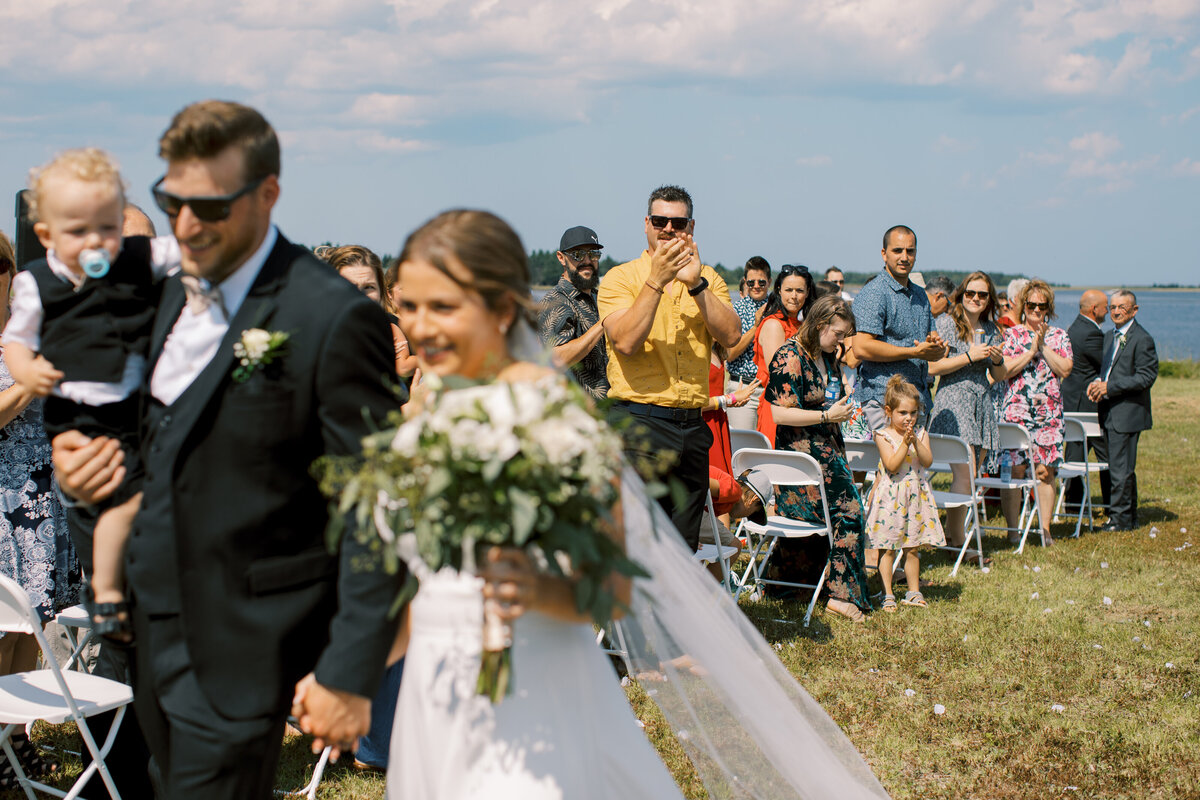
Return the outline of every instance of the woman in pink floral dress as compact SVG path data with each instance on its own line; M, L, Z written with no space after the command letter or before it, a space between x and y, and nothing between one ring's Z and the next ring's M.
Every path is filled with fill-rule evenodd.
M1063 457L1064 422L1061 382L1070 372L1073 366L1071 344L1064 329L1048 326L1048 320L1054 318L1054 290L1041 279L1034 279L1025 286L1020 295L1021 321L1006 331L1003 349L1008 376L1008 387L1004 402L1004 421L1022 425L1032 437L1038 502L1044 542L1050 544L1049 524L1055 496L1055 475ZM1010 540L1014 542L1020 499L1016 490L1004 490L1001 498ZM1013 477L1025 477L1027 468L1026 453L1012 450Z

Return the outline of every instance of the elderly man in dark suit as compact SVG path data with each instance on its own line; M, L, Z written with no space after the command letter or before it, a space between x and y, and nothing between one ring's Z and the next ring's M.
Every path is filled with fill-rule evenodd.
M348 748L369 726L369 710L395 631L386 614L401 577L362 568L372 562L367 547L348 535L334 554L326 546L327 506L309 469L322 456L354 454L373 423L397 406L392 338L382 309L302 248L288 242L270 221L280 190L279 144L274 130L255 110L235 103L207 100L181 110L159 142L168 170L153 191L180 245L183 271L165 284L152 335L140 444L146 470L143 504L135 521L126 559L136 638L135 702L166 796L176 800L271 797L286 715L298 695L311 728L327 741ZM101 498L121 480L120 458L110 443L68 432L55 440L55 461L65 490L86 502Z
M1087 397L1087 387L1101 376L1102 361L1104 350L1104 333L1101 327L1108 313L1108 298L1100 290L1086 290L1080 298L1078 315L1067 331L1074 357L1074 366L1071 373L1062 383L1062 393L1065 412L1097 412L1097 404ZM1065 497L1068 508L1077 507L1083 497L1084 483L1082 479L1071 479L1068 484ZM1086 446L1092 449L1098 462L1106 462L1107 456L1103 436L1090 438ZM1071 442L1066 448L1065 455L1067 461L1082 461L1086 454L1085 445ZM1103 502L1106 508L1110 501L1110 477L1108 471L1099 473Z
M1153 338L1135 319L1138 307L1134 293L1119 289L1110 296L1110 315L1116 329L1105 334L1101 376L1087 387L1087 397L1098 404L1099 419L1105 433L1111 483L1110 522L1101 529L1112 531L1129 530L1138 526L1138 508L1136 470L1137 446L1140 432L1152 428L1150 389L1158 376L1158 360Z

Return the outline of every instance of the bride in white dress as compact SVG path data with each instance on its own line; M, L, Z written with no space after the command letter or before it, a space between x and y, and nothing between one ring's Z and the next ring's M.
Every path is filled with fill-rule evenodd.
M477 577L446 568L433 575L416 557L408 560L420 588L404 614L391 659L407 656L392 736L387 789L389 800L476 800L502 798L529 800L656 800L681 796L676 784L639 727L607 657L596 645L590 617L577 611L570 582L534 569L523 550L492 548ZM631 610L616 632L633 670L653 672L660 680L645 686L672 726L713 798L884 798L888 797L842 732L793 679L725 592L702 570L629 467L622 475L621 527L612 533L652 575L636 582L614 575L609 586ZM543 380L553 372L533 362L541 348L523 315L529 302L529 272L523 243L506 223L485 211L447 211L411 234L400 257L401 322L425 375L516 382ZM477 693L484 602L512 622L512 693L497 705Z

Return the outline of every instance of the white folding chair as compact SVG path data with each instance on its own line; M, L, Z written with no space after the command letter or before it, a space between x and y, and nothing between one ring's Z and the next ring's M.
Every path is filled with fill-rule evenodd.
M879 465L880 457L878 447L873 438L863 439L846 439L844 443L848 468L853 473L865 473L864 479L859 487L864 503L869 503L869 494L866 487L869 482L873 484L875 473Z
M1003 526L980 526L984 529L992 530L1017 531L1021 533L1020 542L1016 552L1021 553L1036 516L1039 533L1044 547L1045 543L1041 513L1036 494L1037 479L1036 481L1032 440L1027 430L1021 425L1002 422L998 424L999 430L999 450L1012 450L1023 451L1026 455L1026 476L1022 478L1011 477L1007 482L1001 477L976 477L974 481L978 500L982 501L982 493L988 489L1013 489L1021 492L1022 502L1017 527L1013 529Z
M1081 424L1088 440L1103 439L1104 431L1100 425L1097 412L1091 412L1064 412L1064 419L1075 419ZM1085 441L1083 445L1084 449L1084 461L1089 463L1089 473L1095 473L1108 472L1109 467L1107 462L1092 461ZM1093 514L1096 509L1105 509L1104 504L1090 501ZM1090 495L1090 478L1084 480L1085 491Z
M729 432L731 445L731 453L735 453L740 450L749 448L760 449L772 449L772 444L766 436L757 430L731 428Z
M714 544L701 543L693 557L697 561L705 565L716 563L720 564L722 576L722 584L732 592L734 588L730 567L730 560L739 553L739 548L720 544L719 527L710 492L706 497L706 505L707 517L710 523Z
M93 636L91 619L83 605L76 605L65 609L57 614L54 621L63 627L72 648L72 654L62 666L63 670L74 667L81 671L86 671L85 667L78 661L83 651L92 640Z
M127 685L83 672L63 671L56 662L42 629L42 625L25 592L16 582L0 574L0 632L34 634L43 655L44 669L0 676L0 747L12 766L27 798L33 800L35 790L71 800L77 797L94 774L98 772L111 797L118 800L120 796L105 763L122 721L126 707L132 700L132 689ZM26 775L11 745L10 736L20 728L36 720L57 724L73 720L93 761L82 771L70 790L66 792L33 780ZM86 723L86 717L114 710L116 714L103 746L98 747Z
M947 468L957 465L967 466L971 480L969 494L935 490L932 495L939 510L946 510L956 508L965 508L968 515L966 519L969 532L964 538L961 548L947 545L938 549L957 551L958 555L950 576L954 577L965 556L970 550L971 541L974 536L980 568L984 565L979 499L976 491L975 466L971 448L962 438L945 435L929 434L930 448L934 463L945 464Z
M833 537L821 468L817 461L807 454L770 449L746 448L735 452L732 460L735 473L751 468L765 472L778 496L779 487L816 486L819 492L823 523L815 523L774 515L769 516L765 525L759 525L747 519L741 521L737 532L747 534L751 540L750 561L738 582L738 594L760 591L763 584L813 589L813 596L804 619L804 626L808 625L829 567L828 560L816 585L764 579L763 575L779 540L826 535L832 552Z
M1089 521L1089 531L1094 530L1094 520L1093 503L1091 494L1090 475L1107 470L1107 463L1090 461L1087 445L1088 434L1085 424L1077 418L1065 414L1064 419L1064 444L1079 443L1084 449L1084 461L1066 461L1058 469L1059 489L1053 516L1055 522L1063 511L1067 482L1073 479L1082 480L1082 499L1077 509L1075 530L1072 536L1079 537L1085 510Z

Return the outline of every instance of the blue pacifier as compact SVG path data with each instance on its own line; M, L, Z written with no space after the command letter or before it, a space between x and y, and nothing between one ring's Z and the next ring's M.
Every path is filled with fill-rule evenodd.
M110 267L110 260L108 252L103 249L87 249L80 254L79 262L86 276L95 279L102 278L108 274Z

